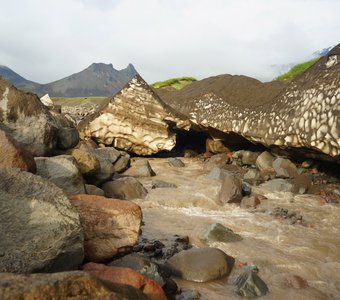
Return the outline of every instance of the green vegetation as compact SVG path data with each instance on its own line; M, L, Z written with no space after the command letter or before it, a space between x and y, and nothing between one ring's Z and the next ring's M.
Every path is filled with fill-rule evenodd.
M191 83L194 81L197 81L197 79L193 77L181 77L177 78L172 78L162 82L156 82L150 85L156 88L160 88L171 87L175 88L178 90Z
M107 98L108 97L98 96L90 96L88 97L69 97L71 98L59 97L51 98L51 99L55 105L63 105L70 106L83 105L87 103L89 103L100 104L103 100Z
M311 60L294 66L286 73L277 77L276 80L282 81L287 80L291 80L297 76L298 75L303 73L304 72L313 65L320 59L318 58Z

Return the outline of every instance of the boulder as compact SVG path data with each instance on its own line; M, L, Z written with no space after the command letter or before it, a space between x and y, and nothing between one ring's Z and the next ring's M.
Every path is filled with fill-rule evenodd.
M310 188L312 184L312 180L310 176L307 174L299 174L294 177L294 178L290 180L290 182L293 186L293 190L291 190L295 193L303 194L307 192Z
M166 278L162 275L160 270L157 264L153 263L149 258L139 253L133 253L117 259L113 261L108 265L118 267L130 268L143 275L157 282L162 287L165 283Z
M130 165L130 155L127 153L123 151L120 151L121 156L118 159L114 164L114 168L115 172L120 173L126 170Z
M221 154L218 154L214 155L208 159L204 166L204 169L207 170L211 170L215 167L223 168L226 166L230 159L225 152Z
M255 165L258 157L261 153L259 152L255 152L244 150L241 150L234 152L232 157L241 160L242 164L247 165Z
M130 285L141 290L144 294L148 296L150 300L165 300L167 299L162 289L158 283L147 277L129 268L116 267L93 263L88 263L83 266L83 270L87 272L93 276L106 281L117 284L125 284Z
M139 75L136 75L120 92L107 99L96 112L85 119L78 126L82 138L94 138L97 142L108 146L112 146L126 151L133 152L139 155L149 155L166 150L171 150L175 145L175 134L168 132L168 125L165 121L166 118L170 117L168 112L165 109L165 105L158 96Z
M44 96L40 97L40 101L46 106L50 108L53 108L54 104L50 97L49 98L49 94L45 94Z
M253 298L262 296L266 295L269 290L266 284L254 271L248 270L243 273L237 278L235 283L236 287L236 293L241 296L249 298Z
M68 153L73 156L76 161L78 165L79 170L83 175L87 175L95 173L100 169L100 163L97 157L93 154L88 151L84 150L77 149L73 149Z
M55 122L55 120L48 109L40 100L38 96L32 93L24 92L17 89L0 77L0 123L2 123L8 127L13 138L19 142L34 156L41 156L49 154L55 147L57 142L58 132Z
M246 208L244 209L252 208L256 208L259 204L260 206L261 202L258 196L256 195L253 195L249 196L243 197L240 204L241 208Z
M96 186L88 184L85 184L85 188L86 194L92 195L103 196L105 195L104 191Z
M168 161L169 165L173 167L185 167L185 164L180 159L176 158L169 158Z
M135 299L146 300L150 298L137 289L131 286L109 283L100 280L83 271L73 271L71 272L63 272L48 274L32 274L26 275L22 274L0 273L0 297L2 300L25 299L45 300L46 299L78 299L127 300L137 300Z
M85 195L74 195L69 197L72 204L78 212L80 216L80 222L84 229L85 240L84 241L85 257L88 261L101 262L111 259L116 255L128 252L137 241L139 233L142 217L142 213L140 207L134 203L115 199L109 199L101 196Z
M248 171L244 174L243 179L246 182L252 185L259 185L259 184L264 181L262 180L260 172L256 169L248 169Z
M215 180L222 180L227 176L232 175L233 173L227 170L219 168L220 167L215 166L209 173L207 176L208 179Z
M77 129L73 127L62 127L58 129L58 135L57 146L59 149L66 150L74 147L78 144L79 140L79 133Z
M22 273L41 272L56 272L75 268L81 264L84 256L83 241L83 232L77 211L73 207L63 191L50 181L39 176L26 172L22 172L18 169L0 169L0 209L1 213L0 226L0 272L18 272Z
M191 248L191 249L182 251L172 257L167 261L167 265L172 269L175 276L191 281L200 282L207 282L219 279L229 274L234 264L234 259L226 254L222 251L216 248Z
M240 235L235 233L230 229L219 223L215 223L210 226L209 227L203 235L202 240L207 243L212 242L221 242L226 243L235 242L243 240L243 239Z
M260 185L260 186L265 188L272 192L293 192L294 188L293 184L292 184L286 179L272 179Z
M34 173L36 172L36 164L32 155L4 130L3 131L0 126L0 168L4 168L8 167L13 168L18 168L22 170L22 171L26 171Z
M148 160L137 160L133 162L128 170L124 172L125 177L126 176L135 177L148 177L155 176L156 174L151 167L151 166Z
M206 152L209 152L214 154L223 153L227 153L231 151L226 147L224 145L222 141L220 140L216 140L209 138L207 138L206 141Z
M298 174L297 172L297 168L289 159L285 159L280 157L274 160L272 165L276 173L277 178L278 177L285 178L293 178Z
M49 180L54 183L59 187L63 189L67 194L81 194L85 193L85 189L83 179L79 171L77 163L73 156L67 155L58 155L60 156L48 157L36 157L35 160L37 167L37 174Z
M218 203L222 205L224 205L228 203L237 203L241 201L242 197L242 192L241 181L237 178L233 176L229 175L223 179L220 191L219 192L218 199Z
M147 190L143 186L138 180L132 177L122 177L124 178L119 178L113 181L108 181L101 186L105 193L105 196L111 198L116 198L124 200L141 199L145 198L147 194Z
M269 173L275 173L275 171L273 167L273 163L275 159L275 157L268 152L266 151L264 151L257 157L256 162L256 166L260 172Z

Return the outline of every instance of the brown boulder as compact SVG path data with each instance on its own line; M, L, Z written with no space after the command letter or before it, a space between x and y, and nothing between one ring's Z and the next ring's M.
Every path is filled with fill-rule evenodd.
M242 197L242 190L241 181L237 178L231 175L227 175L223 180L221 188L219 194L218 198L219 204L223 205L227 203L237 203L241 201Z
M75 149L73 149L70 153L78 163L79 170L83 175L94 173L99 170L100 166L100 162L94 154L92 154L85 150Z
M70 197L71 202L78 212L80 216L80 221L84 231L84 242L85 258L89 261L101 262L109 260L117 254L127 252L137 242L142 218L142 212L139 206L131 202L114 199L109 199L101 196L87 195L75 195Z
M141 199L145 198L147 194L147 190L143 186L138 180L132 177L123 177L113 181L109 181L102 185L102 189L104 190L106 197L112 198L116 198L124 200Z
M29 152L24 148L13 138L5 131L0 128L0 168L4 168L8 167L21 169L23 171L28 171L34 173L36 172L36 164L33 157L30 152Z
M92 263L88 263L83 266L83 270L89 273L93 276L113 283L124 284L130 285L139 289L145 294L152 300L165 300L167 299L162 288L153 280L129 268L116 267L108 266L100 264Z

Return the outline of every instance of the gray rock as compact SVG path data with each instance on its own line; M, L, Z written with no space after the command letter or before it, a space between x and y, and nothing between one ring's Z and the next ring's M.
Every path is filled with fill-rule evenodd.
M255 165L258 157L261 153L259 152L254 152L245 150L242 150L234 152L233 157L233 158L237 158L241 160L243 165Z
M76 161L73 156L67 155L58 155L60 156L48 157L36 157L35 160L37 167L37 174L49 180L54 183L59 187L63 189L67 194L81 194L85 193L85 189L83 179L81 174L78 168Z
M159 267L148 258L138 253L132 253L121 258L113 261L108 265L112 266L130 268L150 278L155 281L162 287L165 283L165 279L160 272Z
M152 189L161 188L177 188L177 184L176 186L175 184L160 180L153 180L152 183L151 187Z
M64 150L69 149L74 147L78 144L79 140L79 133L77 129L73 127L62 127L58 129L58 134L57 147L60 149Z
M176 167L185 167L185 165L180 159L176 158L170 158L169 157L168 162L171 165L169 166Z
M232 175L233 173L227 170L219 168L220 167L215 166L209 173L207 176L208 179L215 180L221 180L228 175Z
M147 194L147 190L143 186L138 180L132 177L123 177L112 181L106 182L102 187L105 193L105 196L111 198L116 198L124 200L141 199L145 198Z
M68 152L68 153L74 157L77 162L79 170L83 175L90 175L95 173L99 171L100 169L100 163L96 156L85 149L84 150L78 149L73 149Z
M121 155L118 159L114 164L114 171L118 173L120 173L124 171L129 167L130 163L130 155L127 153L123 151L120 151Z
M116 162L121 155L120 151L119 151L112 147L106 147L104 148L100 148L90 149L88 150L89 152L94 154L98 159L106 159L110 161L113 165Z
M244 209L252 208L256 208L259 204L260 206L261 202L258 196L256 195L251 195L253 196L249 196L243 197L240 204L241 208L246 208Z
M272 165L276 173L277 178L278 177L285 178L294 178L297 174L297 168L289 159L285 159L280 157L276 159L275 159Z
M261 183L262 181L260 172L256 169L249 169L244 175L243 179L244 181L253 185L257 185Z
M260 185L262 187L264 187L268 189L273 192L293 192L294 188L293 184L291 184L288 180L284 179L272 179Z
M256 166L261 172L274 173L275 173L273 166L273 163L275 159L276 158L269 153L270 152L264 151L257 157L256 162Z
M253 298L258 297L265 295L266 295L269 290L265 282L254 272L250 270L248 270L242 274L237 278L235 283L236 287L236 293L241 296L249 298Z
M236 203L240 202L242 198L242 194L241 181L237 178L233 176L227 175L223 180L220 191L218 197L218 202L219 204L224 205L228 203Z
M218 154L214 155L208 159L204 166L204 169L207 170L211 170L215 167L224 168L222 167L226 166L229 161L229 158L226 153L221 153L223 154Z
M85 188L86 194L93 195L104 196L104 191L96 186L88 184L85 184Z
M79 216L62 190L50 181L27 172L21 172L17 169L0 169L0 209L1 213L0 226L0 272L18 272L22 273L43 272L56 272L75 268L81 264L84 256L83 242L83 231L79 220Z
M191 248L191 249L182 251L172 257L167 261L167 265L172 269L175 276L191 281L200 282L205 282L219 279L229 274L235 262L234 258L229 256L222 251L216 248Z
M211 225L201 239L205 242L222 242L226 243L235 242L243 240L243 239L240 235L235 233L230 229L219 223L215 223Z
M148 177L155 176L156 174L151 167L151 166L148 160L137 160L133 162L131 166L128 170L124 172L124 175L128 176L137 177Z

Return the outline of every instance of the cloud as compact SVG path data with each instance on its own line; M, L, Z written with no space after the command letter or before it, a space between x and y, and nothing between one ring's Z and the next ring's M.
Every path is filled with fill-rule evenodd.
M339 43L340 21L338 14L340 7L340 0L259 0L255 1L247 0L146 0L142 1L134 0L17 0L3 3L0 12L0 64L8 66L27 78L42 83L52 81L82 70L93 62L101 62L112 63L117 69L124 68L131 61L146 80L151 82L177 76L189 75L201 78L224 73L247 75L262 79L269 80L276 75L270 66L274 64L285 64L302 61L308 58L314 51Z

